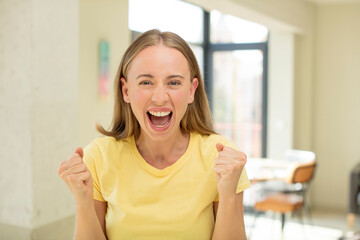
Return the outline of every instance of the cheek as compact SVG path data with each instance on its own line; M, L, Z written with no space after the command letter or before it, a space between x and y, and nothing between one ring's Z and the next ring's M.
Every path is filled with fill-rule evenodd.
M188 106L189 93L186 91L178 91L180 92L175 92L173 95L173 99L174 103L180 111L181 108L182 109L184 113L185 112Z
M147 101L147 96L146 92L138 91L132 91L130 94L130 104L133 112L138 119L141 118L143 112Z
M131 92L131 99L132 103L136 104L137 105L144 105L145 102L147 98L148 93L145 91L137 90L139 91L135 91Z

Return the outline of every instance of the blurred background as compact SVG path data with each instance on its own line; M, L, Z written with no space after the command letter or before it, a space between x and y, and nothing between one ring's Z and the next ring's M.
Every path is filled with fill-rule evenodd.
M187 1L169 0L0 0L0 191L0 239L71 239L73 234L75 206L73 196L57 174L57 165L79 146L85 147L91 140L99 136L94 124L99 123L106 127L110 126L113 108L113 83L122 54L130 43L141 33L152 28L176 32L189 43L197 56L204 79L217 131L230 139L251 158L283 159L287 149L300 149L316 153L317 169L307 196L312 215L312 224L300 224L291 215L284 231L280 233L280 218L264 215L254 222L253 197L255 186L245 198L250 210L245 212L247 231L252 233L253 239L280 239L281 234L287 239L344 239L349 231L356 232L360 227L355 210L349 208L352 202L357 203L358 182L354 191L350 186L351 173L360 161L360 27L360 1L340 0L221 0L191 0ZM355 220L349 226L348 218Z

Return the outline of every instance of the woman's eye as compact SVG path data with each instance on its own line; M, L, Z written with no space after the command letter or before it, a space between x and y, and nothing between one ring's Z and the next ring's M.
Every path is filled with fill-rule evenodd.
M149 81L144 81L140 82L140 85L151 85L151 82Z
M176 85L180 85L180 82L178 81L171 81L170 80L169 85L176 86Z

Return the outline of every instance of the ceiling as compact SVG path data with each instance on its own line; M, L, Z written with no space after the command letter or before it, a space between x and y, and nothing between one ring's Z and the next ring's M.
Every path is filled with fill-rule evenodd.
M342 3L356 3L356 2L360 3L360 0L303 0L306 1L311 2L319 4L327 4Z

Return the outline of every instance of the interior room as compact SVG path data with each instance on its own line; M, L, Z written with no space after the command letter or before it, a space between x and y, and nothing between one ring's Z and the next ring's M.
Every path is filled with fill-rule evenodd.
M114 105L113 85L122 55L131 42L141 33L153 28L176 32L188 42L197 57L204 80L216 131L231 139L248 157L246 168L252 185L244 193L244 215L247 239L258 239L360 239L359 196L358 165L360 161L360 93L360 0L354 0L221 0L146 0L61 0L0 0L0 121L1 125L0 154L1 167L0 172L0 239L72 239L75 221L75 201L71 193L57 173L59 163L79 146L84 147L100 135L94 125L111 126ZM314 169L308 182L295 185L307 187L299 209L284 212L258 206L259 194L268 183L263 179L289 169L288 166L276 168L278 162L267 161L265 168L270 170L260 176L257 161L266 160L290 161L286 156L287 150L300 150L313 154ZM282 215L286 220L282 229Z

